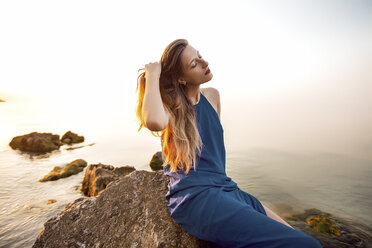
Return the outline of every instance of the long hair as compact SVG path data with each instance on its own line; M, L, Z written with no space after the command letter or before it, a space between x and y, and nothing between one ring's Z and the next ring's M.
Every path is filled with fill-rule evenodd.
M203 144L197 126L195 113L193 105L187 96L185 88L186 86L177 82L178 78L183 75L181 59L181 55L184 49L188 44L187 39L176 39L167 46L161 57L161 72L159 82L160 93L165 111L168 113L169 119L167 127L161 131L161 135L159 136L159 132L154 132L150 130L153 136L157 137L161 137L161 143L165 160L162 165L163 167L169 164L171 172L177 172L177 168L183 170L187 175L192 166L196 171L196 153L201 154ZM146 85L145 70L137 77L137 84L138 98L136 108L136 115L140 123L138 131L145 125L142 110L143 101ZM144 67L137 71L144 70Z

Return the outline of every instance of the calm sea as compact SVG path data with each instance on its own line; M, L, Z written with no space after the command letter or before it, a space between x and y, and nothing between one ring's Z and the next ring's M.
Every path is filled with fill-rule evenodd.
M128 107L112 104L107 105L87 103L79 106L38 103L7 103L0 103L0 247L31 247L46 221L64 209L67 203L81 196L79 189L84 175L83 172L73 176L55 181L42 183L37 180L49 172L53 167L63 165L79 158L86 160L88 164L101 163L117 166L132 165L138 170L151 170L148 165L153 153L161 151L160 139L155 137L147 130L142 129L139 133L133 106ZM372 192L370 180L372 175L371 160L323 151L315 152L297 151L245 145L243 140L240 144L231 144L230 137L238 134L228 127L224 126L225 140L229 140L231 145L226 146L226 173L236 182L241 189L254 195L266 205L283 217L307 208L315 208L372 227ZM66 150L67 146L63 146L58 150L42 156L32 156L11 149L8 145L12 137L33 132L50 132L62 136L68 129L85 137L84 145L96 144L73 150ZM54 204L47 204L48 199L56 199ZM230 147L240 147L235 149Z

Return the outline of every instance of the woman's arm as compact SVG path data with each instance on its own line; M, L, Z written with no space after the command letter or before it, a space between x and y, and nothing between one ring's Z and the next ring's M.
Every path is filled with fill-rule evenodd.
M159 67L161 66L159 62L154 62L156 63L151 63L146 65L146 85L143 102L142 112L146 126L152 131L160 131L164 129L168 125L169 117L164 108L160 93L159 83L160 71Z
M159 78L155 75L150 74L146 79L146 88L143 101L143 105L142 109L144 118L146 125L150 130L155 131L160 131L164 129L168 124L168 116L164 108L161 97L160 93L159 84Z
M294 228L285 221L275 213L267 207L261 203L263 206L266 212L267 216L277 221L290 227L294 229Z

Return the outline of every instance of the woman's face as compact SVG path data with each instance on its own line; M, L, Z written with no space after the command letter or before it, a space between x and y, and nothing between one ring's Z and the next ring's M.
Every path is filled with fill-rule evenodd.
M208 74L204 74L209 70L208 62L204 60L199 52L190 45L187 45L183 51L181 55L181 62L183 69L183 77L180 78L180 83L195 84L201 84L208 81L212 79L213 75L210 70Z

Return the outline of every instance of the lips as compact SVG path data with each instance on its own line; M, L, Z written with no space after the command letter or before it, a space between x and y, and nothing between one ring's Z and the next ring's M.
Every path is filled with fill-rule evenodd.
M205 76L206 75L210 73L210 69L208 68L209 69L205 72Z

